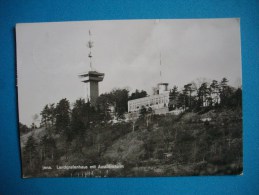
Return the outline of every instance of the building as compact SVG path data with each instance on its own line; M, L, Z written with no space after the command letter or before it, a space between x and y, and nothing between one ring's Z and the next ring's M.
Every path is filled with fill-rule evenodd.
M152 109L155 113L156 114L164 114L169 112L168 106L169 102L169 95L170 91L168 89L168 83L159 83L157 87L157 91L155 95L153 95L145 97L132 100L128 101L128 112L130 113L135 112L139 112L142 107L148 108L152 108Z
M164 114L168 113L178 115L183 112L186 108L187 107L184 107L176 108L176 102L170 102L170 90L168 90L168 83L159 83L156 89L156 94L154 95L149 96L132 100L128 101L128 113L139 113L143 106L147 109L151 107L155 114ZM215 106L220 103L221 99L220 98L219 92L215 92L211 94L209 95L211 96L203 96L202 99L202 106L204 107L211 106ZM169 104L173 105L173 109L169 111Z

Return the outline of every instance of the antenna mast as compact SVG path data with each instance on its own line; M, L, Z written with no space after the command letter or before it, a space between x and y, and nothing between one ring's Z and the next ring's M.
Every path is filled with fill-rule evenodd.
M91 48L93 48L93 41L91 39L91 32L89 29L89 40L87 44L87 46L89 49L90 50L88 56L90 60L90 70L92 70L92 59L93 55L92 57L92 52Z
M160 52L160 76L161 82L161 84L163 79L162 78L162 63L161 54L161 50Z

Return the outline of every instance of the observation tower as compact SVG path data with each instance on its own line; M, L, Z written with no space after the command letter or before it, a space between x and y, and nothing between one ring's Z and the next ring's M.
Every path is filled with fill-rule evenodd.
M92 65L92 53L93 43L91 39L91 33L89 29L89 40L87 44L87 46L89 49L90 50L88 56L90 60L90 70L87 72L86 72L79 74L80 79L81 77L81 82L82 82L86 83L87 93L86 98L88 102L89 100L92 106L96 106L96 101L99 95L99 82L103 81L104 77L104 73L101 73L95 70L93 70Z

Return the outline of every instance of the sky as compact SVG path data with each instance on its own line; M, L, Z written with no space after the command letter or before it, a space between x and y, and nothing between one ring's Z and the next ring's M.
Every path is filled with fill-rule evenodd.
M235 87L240 86L242 81L241 68L240 23L239 19L234 18L230 19L214 19L140 20L118 20L96 21L64 22L40 23L25 23L16 25L16 36L18 87L19 121L28 125L34 122L38 123L40 119L35 120L35 114L39 115L45 104L56 103L66 97L71 103L80 98L86 98L86 85L80 81L78 74L90 70L87 43L89 39L89 30L91 30L91 38L94 44L92 51L93 69L105 73L104 81L99 84L100 93L110 92L113 88L128 88L132 93L135 89L144 90L151 94L154 86L160 82L168 82L171 89L175 84L181 89L185 84L204 78L208 80L215 79L219 81L224 77L228 78L229 84ZM160 69L163 75L160 76Z

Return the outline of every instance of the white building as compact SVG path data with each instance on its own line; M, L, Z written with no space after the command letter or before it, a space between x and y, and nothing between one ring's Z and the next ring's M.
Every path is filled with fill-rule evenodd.
M145 97L132 100L128 101L128 111L129 113L134 112L139 112L139 111L143 106L146 108L152 108L153 111L157 114L164 114L168 112L169 96L170 91L168 89L168 83L159 83L158 85L158 89L157 94Z

